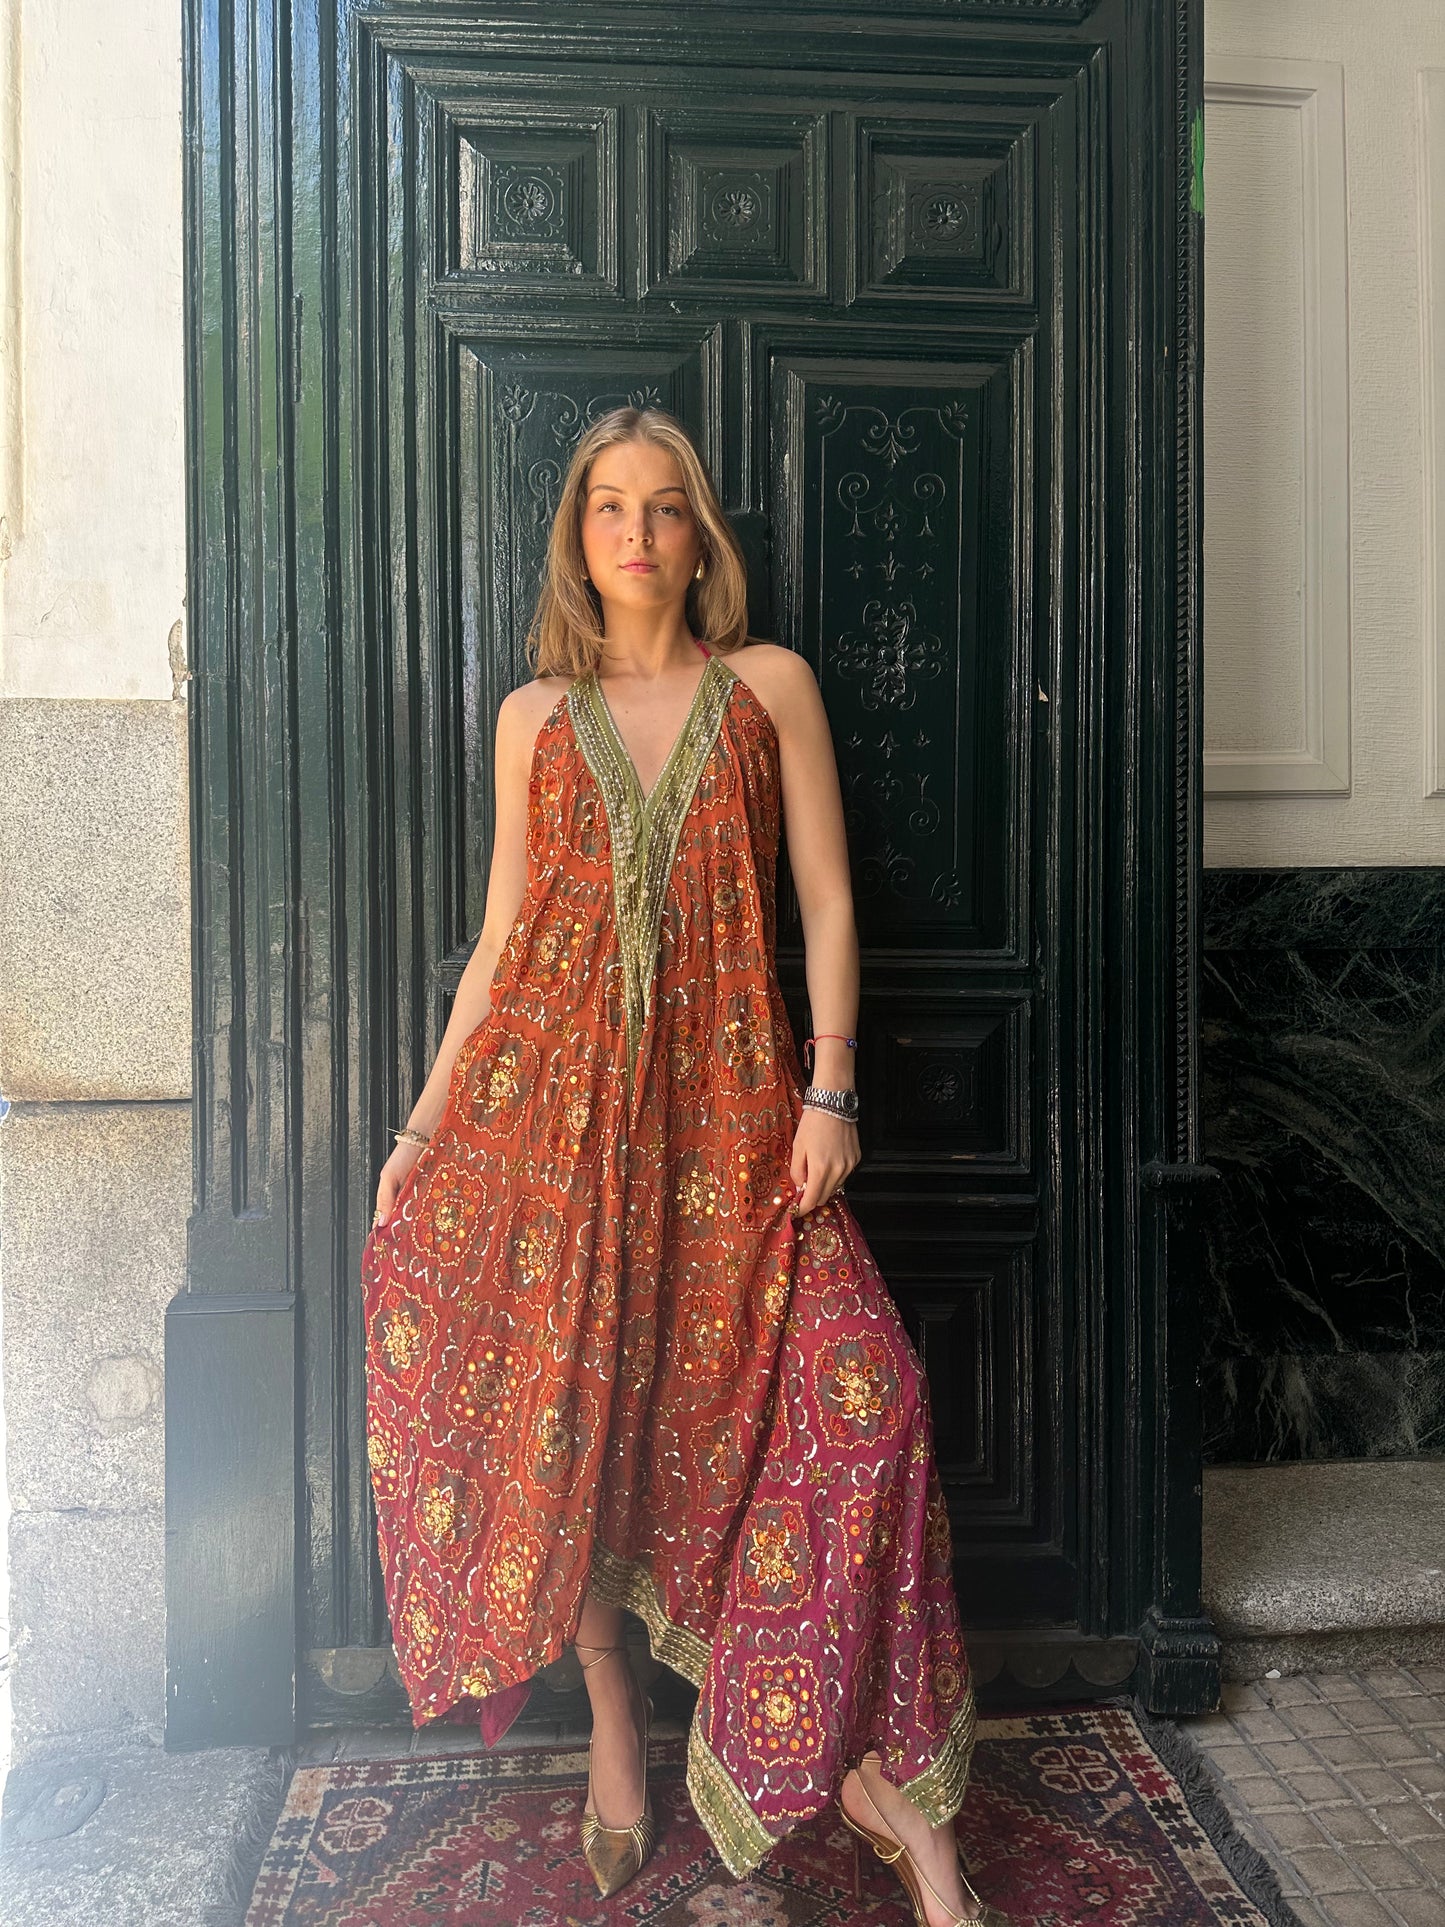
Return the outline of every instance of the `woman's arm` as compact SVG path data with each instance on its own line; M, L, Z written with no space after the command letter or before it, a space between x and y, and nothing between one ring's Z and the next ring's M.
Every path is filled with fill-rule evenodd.
M405 1123L430 1137L444 1111L455 1058L463 1042L490 1013L490 986L500 955L520 909L526 881L526 839L531 759L538 729L555 695L548 684L531 683L511 692L498 708L494 755L495 832L483 926L463 972L434 1064ZM400 1140L382 1170L377 1195L378 1224L385 1222L397 1193L420 1153L420 1147Z
M783 807L789 865L798 897L804 932L806 977L812 1028L819 1038L813 1048L812 1079L823 1089L853 1089L855 1052L842 1040L855 1034L859 996L859 958L842 800L829 723L815 676L804 658L781 648L767 665L769 705L779 736ZM796 1133L791 1175L803 1192L794 1209L805 1213L826 1200L860 1160L857 1126L808 1106Z

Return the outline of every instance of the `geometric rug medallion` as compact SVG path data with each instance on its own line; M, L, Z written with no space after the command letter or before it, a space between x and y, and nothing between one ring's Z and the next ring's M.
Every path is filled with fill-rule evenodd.
M695 1816L684 1784L685 1741L653 1739L649 1779L658 1825L658 1846L643 1872L609 1903L600 1901L577 1844L585 1788L586 1748L569 1745L303 1767L295 1772L254 1886L245 1927L911 1927L912 1914L894 1873L861 1848L830 1809L786 1837L745 1882L730 1878ZM979 1721L969 1792L956 1826L975 1889L1026 1927L1278 1927L1292 1916L1251 1874L1236 1835L1218 1849L1128 1706L1098 1704Z

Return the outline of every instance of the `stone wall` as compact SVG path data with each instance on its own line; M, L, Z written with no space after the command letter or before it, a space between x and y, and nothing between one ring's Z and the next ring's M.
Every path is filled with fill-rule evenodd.
M191 1201L191 1048L185 674L181 276L180 9L175 0L145 0L99 12L57 0L0 0L0 1092L10 1105L0 1125L0 1282L14 1747L19 1755L53 1735L163 1721L162 1337L164 1305L184 1281L185 1227Z

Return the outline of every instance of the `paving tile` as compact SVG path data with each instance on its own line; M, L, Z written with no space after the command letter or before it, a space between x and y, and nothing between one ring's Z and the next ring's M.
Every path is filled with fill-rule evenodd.
M1372 1748L1372 1735L1345 1734L1339 1737L1324 1736L1311 1742L1315 1752L1321 1760L1331 1767L1340 1768L1373 1764L1377 1758Z
M1294 1791L1303 1805L1308 1809L1344 1803L1352 1797L1349 1787L1339 1778L1322 1769L1291 1771L1284 1776L1286 1784ZM1379 1769L1355 1769L1364 1772L1379 1772Z
M1270 1710L1263 1708L1239 1713L1234 1720L1236 1731L1246 1739L1254 1743L1270 1740L1289 1740L1296 1737L1280 1715Z
M1439 1837L1420 1839L1410 1843L1408 1850L1411 1856L1420 1866L1428 1877L1439 1885L1445 1888L1445 1830L1441 1830Z
M1309 1746L1298 1740L1261 1742L1258 1747L1259 1756L1273 1772L1302 1771L1317 1770L1320 1762Z
M1262 1818L1260 1829L1275 1848L1288 1855L1298 1849L1330 1844L1331 1835L1323 1830L1324 1824L1323 1814L1319 1820L1299 1809L1289 1809ZM1278 1859L1278 1853L1268 1856Z
M1388 1704L1372 1698L1334 1703L1334 1709L1350 1730L1363 1733L1396 1729L1399 1724L1399 1701Z
M1233 1718L1228 1714L1220 1712L1196 1717L1179 1722L1185 1731L1199 1744L1207 1749L1238 1742Z
M1260 1682L1268 1702L1276 1707L1306 1703L1317 1703L1321 1696L1313 1678L1306 1674L1288 1676L1280 1679Z
M1411 1799L1411 1793L1395 1773L1382 1765L1345 1769L1341 1777L1367 1805L1373 1806Z
M1328 1846L1316 1848L1302 1848L1290 1853L1289 1864L1307 1892L1319 1896L1359 1891L1363 1885L1361 1877L1347 1862L1340 1851Z
M1386 1890L1382 1896L1396 1911L1407 1927L1445 1927L1445 1895L1422 1888L1411 1890Z
M1386 1667L1365 1671L1360 1676L1370 1691L1378 1697L1389 1699L1418 1695L1424 1690L1419 1682L1407 1669L1399 1667Z
M1445 1837L1445 1827L1437 1814L1420 1802L1406 1802L1379 1807L1376 1817L1390 1837L1414 1849L1414 1842L1437 1841Z
M1332 1839L1348 1846L1358 1843L1371 1845L1384 1843L1387 1835L1378 1818L1365 1807L1352 1803L1317 1809L1311 1817Z
M1321 1700L1331 1703L1341 1700L1365 1696L1368 1692L1359 1675L1349 1671L1330 1671L1309 1675Z
M1294 1732L1304 1737L1331 1736L1343 1735L1347 1729L1337 1712L1327 1704L1317 1702L1312 1704L1299 1704L1287 1708L1283 1716Z
M1241 1712L1265 1704L1264 1695L1255 1682L1225 1682L1221 1688L1221 1709L1227 1713Z
M1246 1745L1237 1741L1232 1745L1210 1749L1207 1755L1209 1767L1221 1778L1232 1781L1254 1777L1264 1770L1261 1759Z
M1223 1691L1223 1711L1181 1723L1198 1742L1240 1831L1269 1860L1302 1927L1445 1927L1445 1669L1383 1667L1360 1673L1297 1675L1275 1681L1230 1683Z
M1262 1816L1267 1822L1274 1813L1301 1810L1301 1799L1285 1781L1270 1778L1247 1783L1250 1796L1245 1803L1231 1802L1231 1806L1244 1813Z
M1420 1880L1419 1870L1400 1847L1388 1844L1352 1844L1348 1851L1352 1862L1365 1877L1366 1885L1375 1889L1406 1887Z
M1432 1756L1418 1735L1404 1728L1397 1728L1361 1736L1377 1758L1395 1769L1403 1762L1431 1763Z
M1351 1893L1332 1897L1328 1906L1328 1919L1334 1927L1399 1927L1396 1918L1380 1901L1365 1893Z
M1428 1727L1439 1727L1445 1720L1445 1705L1431 1698L1420 1698L1420 1700L1387 1700L1386 1704L1397 1716L1404 1732L1421 1732Z
M1334 1896L1326 1903L1334 1927L1399 1927L1398 1918L1383 1898L1366 1893Z
M1302 1927L1333 1927L1334 1920L1333 1901L1327 1911L1325 1905L1308 1898L1290 1893L1288 1897L1291 1913ZM1344 1900L1352 1896L1339 1896Z

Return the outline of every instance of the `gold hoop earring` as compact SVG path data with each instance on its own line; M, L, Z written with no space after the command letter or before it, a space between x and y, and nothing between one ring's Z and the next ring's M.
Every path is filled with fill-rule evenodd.
M705 571L705 565L700 559L694 573L694 579L699 582L704 579Z

